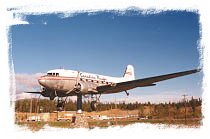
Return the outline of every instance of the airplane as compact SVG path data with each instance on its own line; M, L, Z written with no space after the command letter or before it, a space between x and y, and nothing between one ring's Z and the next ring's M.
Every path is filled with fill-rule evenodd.
M134 67L132 65L128 65L124 73L123 77L114 77L78 71L73 70L57 69L52 70L48 71L46 75L39 77L38 81L41 86L41 91L35 92L24 92L27 93L32 93L39 94L45 97L49 97L53 101L57 96L57 109L62 112L68 96L77 96L77 113L82 113L82 96L91 96L91 109L96 110L101 94L109 94L114 93L125 92L127 96L129 95L128 90L138 87L144 87L155 86L157 82L191 74L195 73L200 72L201 69L196 69L185 71L168 74L157 76L140 79L135 79L134 71ZM65 100L61 99L65 97L67 98Z

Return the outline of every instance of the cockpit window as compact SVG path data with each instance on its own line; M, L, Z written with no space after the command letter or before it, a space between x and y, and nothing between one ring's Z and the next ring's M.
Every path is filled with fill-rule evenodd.
M47 73L47 75L52 76L59 76L59 73Z
M47 75L52 75L52 73L47 73Z

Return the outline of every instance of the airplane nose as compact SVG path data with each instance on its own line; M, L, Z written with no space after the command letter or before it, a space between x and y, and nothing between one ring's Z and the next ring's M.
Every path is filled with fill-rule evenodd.
M46 82L45 84L46 80L42 78L41 78L39 79L38 80L39 84L43 86L45 86Z

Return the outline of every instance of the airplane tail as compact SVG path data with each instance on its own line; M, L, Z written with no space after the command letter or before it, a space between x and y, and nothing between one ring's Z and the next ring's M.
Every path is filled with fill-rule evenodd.
M125 68L127 69L125 70L123 78L125 78L127 80L134 80L135 78L134 71L134 67L131 65L129 65Z

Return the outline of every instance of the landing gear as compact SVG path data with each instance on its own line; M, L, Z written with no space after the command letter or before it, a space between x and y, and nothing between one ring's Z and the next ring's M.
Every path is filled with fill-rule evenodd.
M49 96L50 100L54 100L55 96L53 93L50 93L50 98Z
M54 99L57 95L56 90L53 92L54 91L50 92L50 97L49 95L50 100L54 100Z
M90 103L91 109L92 111L96 111L97 107L97 101L91 101L91 105Z
M57 103L57 111L63 111L64 109L65 102L66 101L62 100L62 98L58 98Z
M65 100L63 100L63 99L59 97L57 100L57 111L64 111L64 107L67 99L67 96ZM83 94L79 93L77 95L77 113L82 113L82 95Z
M90 106L92 111L96 111L97 109L97 107L99 103L99 99L101 95L97 96L99 95L92 94L91 97L91 102ZM82 112L82 93L78 92L77 95L77 113L81 114ZM65 100L64 100L60 97L58 97L57 102L57 111L63 111L64 109L65 104L67 99L67 96Z
M128 94L127 90L125 90L126 95L129 96L129 92Z
M92 94L91 97L91 105L90 103L91 109L92 111L96 111L97 110L97 106L98 106L101 94L99 96L95 95L95 98Z

